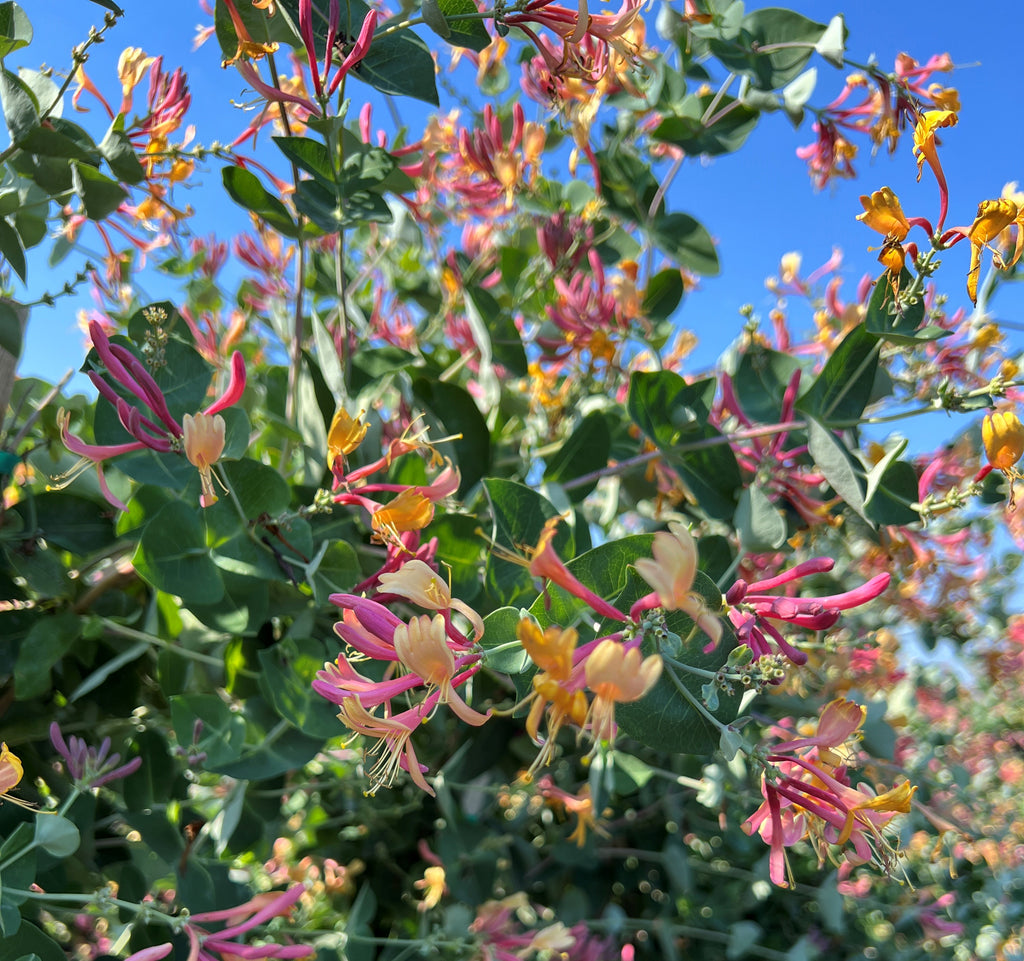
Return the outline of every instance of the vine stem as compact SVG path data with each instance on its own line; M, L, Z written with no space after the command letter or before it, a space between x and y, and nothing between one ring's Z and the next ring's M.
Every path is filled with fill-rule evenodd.
M154 635L133 629L120 624L107 618L100 618L100 622L110 634L132 640L144 642L163 649L169 650L183 657L223 669L225 664L221 658L184 648ZM241 667L237 673L250 678L259 678L259 673Z

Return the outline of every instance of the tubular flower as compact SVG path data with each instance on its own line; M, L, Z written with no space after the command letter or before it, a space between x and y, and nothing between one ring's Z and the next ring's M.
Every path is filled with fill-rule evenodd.
M433 520L434 508L429 498L411 488L402 491L386 505L374 511L371 517L371 524L376 540L383 542L393 542L398 541L401 533L423 529Z
M381 593L394 594L411 601L421 607L442 612L451 637L450 611L455 610L462 614L473 627L475 640L479 641L484 633L484 625L479 613L461 600L452 598L450 588L426 562L413 558L405 562L398 570L381 574L378 579Z
M432 619L425 615L413 618L408 625L401 624L396 627L394 633L395 650L403 666L423 680L429 688L436 688L440 695L438 702L449 706L460 719L473 726L481 726L489 716L472 710L453 688L452 680L458 667L454 654L448 645L444 618L439 614Z
M733 624L740 642L750 647L756 659L772 652L769 638L775 642L781 652L795 664L801 665L807 662L807 654L793 647L771 621L781 621L806 630L827 630L836 624L843 612L875 599L888 588L891 578L889 573L879 574L852 591L820 597L800 598L759 593L813 574L829 572L835 564L832 559L821 557L804 562L772 578L751 584L742 579L737 580L724 597L729 608L728 617Z
M946 179L938 158L936 146L936 133L938 129L954 126L958 121L957 113L952 110L928 110L921 115L914 130L914 139L913 152L917 162L918 171L917 180L920 181L924 162L927 162L936 178L940 192L940 214L936 228L941 233L948 207L948 189Z
M108 754L112 743L109 737L103 739L98 749L90 746L82 739L73 735L69 737L70 746L65 740L57 722L52 722L50 728L50 736L52 744L64 759L68 775L86 789L97 788L111 781L125 777L137 770L142 764L142 757L134 758L123 765L119 764L121 757L119 753Z
M547 520L537 544L530 552L530 560L527 566L532 576L550 580L574 596L583 600L595 611L605 617L622 622L627 619L624 614L584 585L567 569L557 554L552 544L558 524L563 520L559 515Z
M541 670L534 675L532 682L533 691L523 703L532 703L525 725L528 735L542 748L527 773L527 779L537 770L548 763L554 753L557 733L568 720L582 727L587 715L587 699L582 687L582 679L573 678L574 658L578 634L572 627L564 630L556 626L549 627L542 633L538 625L530 618L523 618L518 622L516 634L528 655ZM542 739L539 734L540 721L547 714L546 737Z
M237 48L233 57L222 61L222 67L227 67L240 61L259 60L278 49L278 43L274 42L269 43L256 41L249 33L235 5L234 0L223 0L231 20L237 40Z
M0 797L7 797L10 790L14 788L21 780L23 776L23 766L21 760L12 752L8 748L6 743L1 743L0 748Z
M111 445L90 445L71 435L69 429L69 415L58 415L62 439L69 451L81 455L79 463L55 481L54 487L63 487L89 466L96 466L102 491L108 502L124 512L128 508L110 492L102 472L102 461L119 455L148 448L159 453L184 452L190 461L200 469L203 487L200 503L204 507L216 501L210 481L210 469L223 452L224 420L216 414L239 401L245 388L246 372L243 356L237 351L231 357L230 380L223 394L201 412L185 416L187 427L177 421L170 411L163 391L141 361L127 347L112 343L100 324L93 320L89 325L90 336L103 371L89 370L88 375L102 397L116 409L121 426L134 439L126 443ZM138 402L134 405L125 400L123 394L131 395Z
M692 589L697 570L697 551L696 542L685 527L676 521L669 524L669 532L655 533L652 548L653 558L638 558L634 564L636 570L654 590L654 594L640 599L629 612L635 617L638 612L659 603L666 610L679 610L689 615L697 626L716 644L721 640L722 626L718 618L709 612L703 597Z
M862 195L859 199L865 211L856 218L887 239L894 239L900 243L905 239L911 226L904 214L898 198L890 188L886 186L868 195Z
M896 852L881 831L898 813L907 813L916 788L905 782L877 795L864 785L853 788L846 773L845 759L840 750L859 730L866 714L860 706L841 698L831 702L823 710L815 734L777 744L765 758L769 765L762 779L763 805L742 825L746 834L758 833L770 847L770 877L775 884L785 887L792 881L784 848L806 838L813 844L823 862L830 846L853 845L845 856L852 865L876 860L889 870L895 866Z
M977 289L979 277L982 251L1008 227L1015 222L1019 214L1017 206L1012 200L1005 198L995 200L985 200L979 204L976 217L968 231L967 238L971 244L971 260L967 284L967 290L973 304L977 304ZM1012 266L1019 254L1019 250L1006 266ZM1002 266L1001 256L996 252L996 265Z
M370 424L363 424L359 418L365 412L360 410L360 415L355 418L351 417L343 407L339 407L332 420L328 434L327 442L328 452L328 466L332 469L335 462L339 457L344 457L354 452L365 437Z
M189 942L189 958L198 961L244 961L267 958L296 959L308 957L316 953L314 948L306 945L269 943L249 946L234 939L275 917L287 914L306 890L303 884L295 884L286 891L258 894L245 903L233 908L192 914L185 923L183 931ZM125 961L157 961L168 956L174 949L173 943L168 943L146 948L129 956ZM226 927L211 933L199 925L208 922L227 923Z
M211 416L200 412L195 415L186 414L183 418L183 444L187 459L199 470L201 482L200 504L203 508L212 506L218 499L213 487L212 478L212 468L223 452L225 441L225 421L220 414Z
M592 736L595 741L614 740L616 728L614 717L615 703L636 701L648 693L660 677L663 665L660 655L654 654L643 658L638 646L628 647L610 638L602 641L591 651L585 663L586 685L596 694L589 713Z

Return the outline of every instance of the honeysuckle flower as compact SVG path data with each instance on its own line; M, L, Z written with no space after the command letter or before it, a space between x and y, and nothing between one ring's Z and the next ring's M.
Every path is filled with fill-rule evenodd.
M709 611L703 597L692 589L697 570L697 549L695 540L684 525L678 522L670 522L668 532L655 532L652 545L653 558L639 558L633 563L636 570L654 590L654 594L640 599L633 605L630 614L635 620L639 612L658 605L669 611L677 610L686 613L711 640L714 645L721 640L722 626L718 618Z
M381 718L369 713L357 697L344 698L340 706L338 718L354 732L376 739L376 744L366 750L367 757L379 754L378 761L366 772L372 783L368 794L373 796L381 786L391 787L399 770L405 770L419 788L431 796L435 796L435 791L426 781L423 775L426 768L419 763L411 739L412 733L418 729L425 715L421 708L425 708L428 714L439 696L435 691L419 708L414 708L396 715Z
M550 580L574 596L584 601L597 613L614 620L622 622L627 620L626 615L581 583L565 566L555 551L552 543L558 525L562 519L559 515L546 521L537 545L528 551L530 558L527 566L532 576Z
M147 70L156 62L156 58L146 55L142 48L128 47L123 50L118 60L117 69L118 77L122 84L123 100L118 112L127 115L132 108L133 93Z
M531 618L522 618L517 625L517 637L531 660L544 672L561 681L569 680L573 665L573 657L578 640L578 632L573 628L563 629L555 625L550 626L542 632L538 624Z
M213 505L218 499L213 487L212 476L212 468L222 455L225 442L225 421L220 414L211 415L200 412L195 415L185 414L183 418L183 445L187 459L199 470L201 485L200 505L205 508Z
M386 505L374 511L371 517L371 526L374 532L375 539L382 542L397 541L401 533L422 529L429 525L434 515L434 507L431 501L421 493L409 487L402 491Z
M414 887L424 892L422 899L417 905L417 909L422 912L430 909L436 906L448 889L446 882L446 873L444 867L439 865L430 865L425 869L423 878L414 882Z
M886 186L868 195L861 195L859 199L865 211L856 218L886 238L902 242L906 237L911 225L904 214L898 198L890 188Z
M536 786L537 792L550 803L561 805L567 813L576 815L577 823L567 840L574 841L580 849L585 846L588 831L593 830L604 836L608 836L606 831L601 827L598 817L594 810L594 805L590 785L584 785L577 794L573 794L557 786L549 775L545 775L537 780Z
M993 468L1002 471L1010 471L1024 455L1024 427L1015 411L997 411L986 414L982 424L982 438L986 455Z
M183 929L189 943L189 961L243 961L267 958L293 959L306 958L316 953L314 948L309 945L264 943L259 945L247 945L234 939L271 919L288 913L305 891L304 884L296 884L284 892L259 894L243 904L233 908L198 913L190 915ZM168 956L173 949L173 944L169 942L146 948L129 956L125 961L157 961ZM227 923L226 927L212 933L199 925L212 922Z
M52 744L64 760L68 775L84 789L97 788L114 780L126 777L138 769L142 763L142 757L135 758L120 766L120 753L109 754L111 743L110 737L104 738L99 748L91 747L82 739L73 735L66 742L57 722L52 722L49 731Z
M118 455L148 448L159 453L177 452L186 454L191 463L200 469L202 488L201 503L204 507L216 501L210 481L210 469L222 453L224 422L217 414L237 402L244 392L246 380L245 362L240 352L233 352L230 363L230 380L223 394L196 415L185 415L191 425L187 429L174 418L169 409L163 391L141 361L126 347L111 342L101 324L92 319L89 324L90 336L106 377L96 369L87 372L102 397L114 406L122 426L135 440L117 445L90 445L69 434L70 417L62 413L58 415L62 439L69 450L82 458L73 468L53 481L58 489L69 483L87 467L96 467L101 489L107 501L120 510L127 511L127 507L110 492L102 471L102 462ZM108 382L107 377L123 392L132 395L139 404L133 406Z
M454 688L453 681L458 665L454 654L448 644L444 618L439 614L432 619L424 614L414 618L407 624L399 624L395 629L393 638L395 650L402 665L424 682L429 689L437 689L439 693L438 703L448 705L460 719L474 726L479 726L486 722L488 715L479 713L468 706Z
M924 163L927 162L936 178L940 193L940 214L935 229L941 233L948 208L948 189L946 179L939 160L936 147L936 134L939 129L954 126L958 121L957 113L953 110L927 110L921 114L915 127L913 151L918 169L917 180L920 181Z
M479 641L484 633L484 625L480 614L463 601L453 598L448 584L423 560L415 558L406 561L397 571L382 573L378 579L380 593L397 595L425 608L439 611L444 615L449 638L451 638L453 628L450 621L450 611L455 610L462 614L473 627L475 640Z
M888 572L877 575L857 588L838 594L821 597L800 598L759 593L813 574L829 572L834 566L833 559L820 557L802 563L772 578L750 584L741 578L736 581L725 595L729 618L736 630L738 639L752 649L756 658L772 652L769 638L775 642L781 652L795 664L801 665L807 662L807 654L795 648L770 621L780 621L808 630L825 630L835 625L843 611L859 606L881 595L889 586L892 577Z
M757 833L770 847L770 875L773 882L784 887L791 878L784 849L807 837L815 847L822 861L829 847L852 845L845 858L855 864L876 860L888 869L894 867L895 853L881 831L897 813L908 813L915 788L906 781L877 796L867 785L851 786L846 773L845 760L839 750L859 729L866 714L859 705L841 698L824 707L816 734L778 743L765 758L769 765L760 785L765 801L742 825L747 834Z
M27 803L11 796L9 792L18 785L22 778L24 772L23 765L19 757L9 750L6 742L0 744L0 799L6 799L20 806L29 807Z
M377 22L378 14L376 10L371 9L364 18L359 34L352 48L335 71L334 76L329 79L341 24L340 7L338 0L331 0L329 7L326 46L322 75L318 62L313 21L312 0L299 0L298 10L299 28L306 51L314 89L318 98L329 97L336 91L342 80L353 67L362 61L368 51Z
M982 250L987 247L1008 227L1017 221L1020 214L1017 205L1011 199L1001 198L996 200L985 200L979 203L976 217L969 229L966 236L971 245L971 261L968 275L967 288L972 303L977 304L977 288L979 279ZM1020 227L1018 227L1018 247L1013 257L1005 266L1011 266L1015 263L1020 251ZM995 252L997 266L1003 266L1000 254Z
M269 53L276 52L279 46L277 42L261 42L254 40L250 34L235 5L234 0L223 0L233 26L237 39L237 48L235 54L230 58L222 61L222 67L226 68L241 61L254 60L260 60Z
M369 428L369 424L361 423L362 409L356 418L352 418L343 407L339 406L332 420L328 434L327 442L328 452L328 464L332 469L336 459L340 457L345 457L354 452L364 439Z
M660 655L654 654L644 658L638 646L630 647L609 638L602 641L590 652L585 661L586 684L595 695L589 712L590 732L595 741L614 741L616 729L614 717L615 703L636 701L648 693L660 676L663 665Z

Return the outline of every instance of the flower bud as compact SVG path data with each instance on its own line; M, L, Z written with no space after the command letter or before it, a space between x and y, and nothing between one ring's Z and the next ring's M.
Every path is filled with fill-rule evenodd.
M982 425L982 438L987 457L994 468L1004 471L1010 470L1024 454L1024 427L1015 411L996 411L986 415Z

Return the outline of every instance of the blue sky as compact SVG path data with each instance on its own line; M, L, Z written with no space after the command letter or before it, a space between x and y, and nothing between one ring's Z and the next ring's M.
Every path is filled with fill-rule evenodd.
M909 213L934 217L938 190L927 171L918 185L908 137L894 159L883 153L873 159L862 144L857 181L841 181L817 194L795 149L814 139L808 123L796 131L781 113L765 117L741 152L711 161L687 160L670 193L669 209L686 211L702 221L718 242L723 275L705 281L679 314L679 323L694 329L703 342L699 360L709 363L741 326L737 308L751 302L764 315L775 302L764 286L764 277L776 272L780 256L791 249L802 252L806 272L826 260L836 244L845 250L849 291L863 272L878 273L873 254L865 250L878 239L856 221L859 194L890 185ZM959 69L939 78L959 88L963 108L958 126L946 132L941 156L952 191L949 224L970 224L979 200L998 196L1007 180L1024 180L1024 126L1013 111L1020 72L1019 42L1024 12L1012 5L1001 5L1002 15L972 16L967 6L942 0L927 5L864 0L845 10L824 0L806 0L784 4L825 23L837 12L846 13L851 57L863 62L873 55L887 68L901 50L921 60L947 50ZM198 141L229 140L244 122L229 100L244 97L244 84L235 72L222 70L215 39L193 54L191 49L196 24L207 19L192 0L155 5L149 0L120 0L127 15L95 52L86 69L102 89L116 95L116 59L125 46L139 46L151 55L164 55L166 66L185 65L193 93L192 121L198 124ZM16 54L19 63L65 68L70 50L103 15L103 8L86 0L60 0L60 17L54 16L54 0L21 0L37 31L28 55ZM35 308L20 372L53 377L81 362L82 351L72 306L66 303L56 309ZM224 237L246 226L244 214L223 198L211 206L210 195L218 193L219 165L215 164L204 174L214 190L193 196L198 213L192 228L201 235L215 229ZM948 255L954 263L943 275L954 305L969 306L961 280L967 269L967 250L961 247ZM75 262L73 257L54 271L35 258L28 300L44 288L59 288ZM842 88L843 75L819 61L819 86L811 102L825 104ZM997 318L1022 319L1024 299L1018 287L1002 291L993 306ZM97 106L90 117L76 119L101 132L106 119ZM352 95L366 88L352 84ZM412 119L408 105L398 108Z

